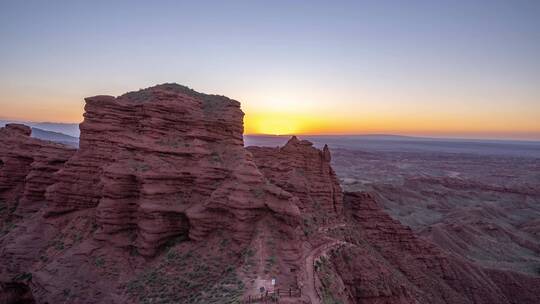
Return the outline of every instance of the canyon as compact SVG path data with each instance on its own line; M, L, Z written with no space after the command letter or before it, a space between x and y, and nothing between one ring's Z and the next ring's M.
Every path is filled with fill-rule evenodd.
M0 303L254 303L261 300L288 303L540 303L540 273L534 271L534 260L538 258L538 221L531 216L517 228L497 226L473 222L474 212L491 212L495 209L456 209L455 222L447 214L454 209L435 204L438 196L455 194L434 190L432 179L404 178L408 193L392 184L367 183L365 179L402 178L399 171L385 170L382 156L315 145L310 141L292 136L281 146L244 146L242 109L239 102L223 96L203 94L177 84L163 84L118 96L97 96L86 98L84 120L80 125L79 148L30 137L31 128L18 124L9 124L0 130ZM536 208L537 187L521 185L517 194L507 188L487 187L488 193L507 193L509 202ZM508 239L529 251L520 256L510 250L496 251L496 242ZM480 225L493 233L492 239L480 238L469 247L463 245ZM436 183L451 189L467 189L454 179L441 177ZM518 206L506 205L505 212L511 216ZM410 215L424 210L434 211L424 217ZM484 248L490 255L486 258L473 249ZM517 202L512 195L530 195ZM429 222L444 217L445 221Z

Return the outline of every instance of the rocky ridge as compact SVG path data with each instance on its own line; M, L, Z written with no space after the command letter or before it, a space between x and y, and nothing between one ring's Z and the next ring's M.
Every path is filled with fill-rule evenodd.
M327 216L332 215L338 215L342 213L343 194L337 178L330 164L331 156L328 146L325 145L322 151L313 147L312 143L306 140L299 140L295 135L282 147L273 148L265 147L247 147L254 157L258 167L271 182L299 198L300 202L299 206L303 214L321 212Z

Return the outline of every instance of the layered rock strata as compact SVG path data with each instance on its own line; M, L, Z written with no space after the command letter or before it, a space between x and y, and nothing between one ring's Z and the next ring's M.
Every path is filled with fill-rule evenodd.
M299 198L301 212L306 213L320 212L328 216L341 214L343 195L339 182L330 164L331 156L328 146L324 146L322 150L315 148L312 143L306 140L300 140L294 136L282 147L246 147L252 153L258 167L271 182L290 193Z
M370 193L345 193L345 204L348 215L353 222L353 230L342 235L349 244L333 251L320 261L319 278L321 282L321 293L328 298L342 299L346 303L534 303L540 300L540 294L537 288L540 283L540 279L515 272L507 272L501 273L488 269L481 268L459 257L450 255L430 243L415 236L410 228L404 226L386 214Z
M151 255L171 237L182 236L198 241L216 229L230 231L239 242L249 240L253 221L267 211L271 211L285 220L291 220L299 214L293 196L267 183L243 147L243 115L238 102L222 96L201 94L176 84L166 84L116 97L98 96L86 99L84 120L81 126L80 148L58 176L59 181L47 193L52 206L46 211L49 216L95 207L99 229L96 238L109 241L121 246L136 246L141 254Z
M31 137L31 129L25 125L17 124L9 124L0 129L0 171L0 199L3 205L3 212L13 211L19 215L34 212L44 206L46 189L56 181L55 173L61 169L63 165L74 153L76 149L60 144L37 139Z

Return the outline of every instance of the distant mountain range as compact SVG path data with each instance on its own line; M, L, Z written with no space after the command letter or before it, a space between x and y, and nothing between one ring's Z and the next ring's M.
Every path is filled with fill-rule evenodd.
M39 128L32 127L32 132L31 136L37 138L44 140L52 141L61 143L72 146L78 147L79 142L79 138L77 137L67 135L62 133L44 130Z
M19 121L15 120L0 120L0 126L2 127L8 123L20 123L34 128L38 128L42 130L55 132L64 134L73 137L77 138L80 136L79 125L78 123L62 123L40 122Z
M79 133L78 124L54 123L46 123L48 122L40 123L20 121L16 121L0 120L0 127L2 127L9 123L19 123L27 125L32 128L32 137L39 138L39 139L57 142L65 144L72 146L78 147L79 141Z

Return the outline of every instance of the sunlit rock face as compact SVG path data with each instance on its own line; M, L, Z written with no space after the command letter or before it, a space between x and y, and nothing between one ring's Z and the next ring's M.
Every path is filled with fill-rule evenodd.
M321 212L327 215L338 215L342 213L343 196L342 191L337 178L330 164L331 158L330 152L327 145L321 150L315 148L312 143L306 140L300 140L294 136L282 147L271 148L269 147L248 147L247 149L253 154L256 163L259 168L271 182L294 195L300 199L300 209L305 213Z
M211 260L227 257L230 263L238 264L246 249L252 243L255 232L280 227L275 233L287 249L286 260L275 266L287 272L298 259L298 246L296 228L300 222L299 199L269 182L259 170L243 144L243 113L238 102L222 96L201 94L177 84L164 84L116 97L98 96L87 98L81 130L80 147L77 151L69 149L48 185L42 189L41 195L45 203L39 207L35 216L25 217L0 240L0 258L7 263L0 264L0 281L10 286L29 286L34 297L40 301L57 303L73 297L75 293L89 302L133 302L120 282L127 283L148 266L149 261L164 262L163 250L175 245L184 253L199 249L196 257L205 256ZM20 168L16 179L3 182L21 198L25 192L24 181L30 177L31 158L26 156L13 159L2 157L2 173L10 173L15 166ZM7 151L19 145L12 137L28 137L30 129L20 126L8 126L10 136L2 139ZM228 264L221 264L200 282L217 280ZM120 277L102 272L104 265L122 270ZM189 270L177 268L169 269L179 278ZM188 297L189 293L179 293L177 299ZM5 295L11 295L14 291L5 289ZM31 151L24 146L23 151Z
M152 255L158 247L172 237L182 235L197 240L216 229L229 230L240 240L248 239L252 229L250 223L267 210L272 210L287 217L298 213L295 203L290 201L292 197L274 195L243 146L243 113L238 102L222 96L201 94L177 84L165 84L116 97L100 96L87 98L83 123L81 127L80 149L58 176L59 182L49 189L48 196L51 204L47 212L49 216L89 208L96 208L96 215L99 226L97 238L110 241L120 246L133 246L133 233L137 234L135 244L141 254ZM253 196L260 192L267 200Z

